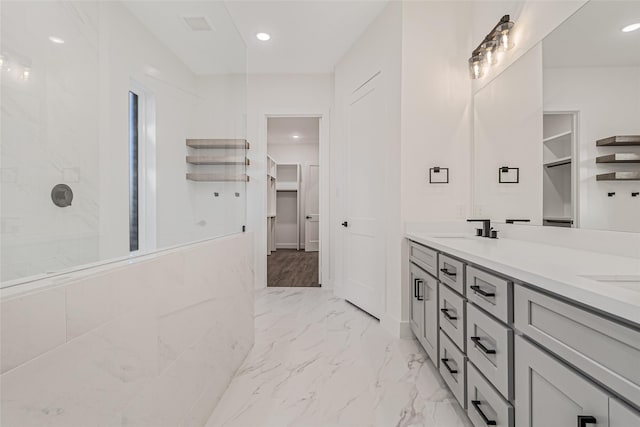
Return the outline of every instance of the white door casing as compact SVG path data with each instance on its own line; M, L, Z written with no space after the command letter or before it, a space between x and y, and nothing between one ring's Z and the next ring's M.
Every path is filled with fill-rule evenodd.
M305 188L305 252L315 252L319 251L320 233L319 226L320 222L319 187L319 165L315 164L307 165L307 174Z
M380 88L380 72L357 89L346 101L347 124L346 147L346 177L344 197L347 217L343 219L344 245L344 261L342 282L344 287L344 298L375 317L380 318L384 311L385 263L385 244L382 201L384 193L385 162L384 155L386 128L386 103L383 92Z

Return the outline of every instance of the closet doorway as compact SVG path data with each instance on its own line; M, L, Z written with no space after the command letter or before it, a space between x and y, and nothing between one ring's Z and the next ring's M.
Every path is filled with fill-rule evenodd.
M319 161L320 117L268 117L267 123L267 287L319 287L320 208L319 177L320 165Z

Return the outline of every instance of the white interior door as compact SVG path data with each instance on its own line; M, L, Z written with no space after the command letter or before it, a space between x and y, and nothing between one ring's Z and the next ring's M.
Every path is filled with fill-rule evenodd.
M347 111L346 169L345 197L346 217L343 221L344 233L344 253L343 282L345 298L365 311L379 319L384 309L385 261L385 248L381 201L384 193L385 172L384 153L386 129L386 102L379 86L381 77L377 75L357 90L348 100Z
M315 252L319 251L319 243L320 239L319 228L319 220L320 216L319 211L319 165L308 165L307 181L305 187L305 252Z

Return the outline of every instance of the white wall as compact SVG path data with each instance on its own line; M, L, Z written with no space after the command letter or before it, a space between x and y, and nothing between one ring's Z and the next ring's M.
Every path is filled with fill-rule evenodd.
M321 201L321 259L328 260L330 239L329 230L329 203L327 199L329 185L328 181L329 175L326 167L324 173L322 165L330 165L329 142L331 138L331 113L333 94L333 74L293 75L249 74L248 81L247 135L252 147L249 153L251 164L249 170L251 181L248 187L248 203L247 207L249 228L253 231L256 239L255 254L256 287L266 287L266 258L267 244L266 221L266 167L267 145L267 115L278 116L294 116L299 115L316 116L323 115L320 124L320 153L321 175L320 181ZM323 262L322 281L323 286L330 286L334 275L330 271L329 262Z
M300 212L299 216L300 232L299 230L301 248L304 248L305 239L306 192L308 177L309 165L314 164L319 164L319 144L303 144L299 143L283 144L282 143L274 144L268 143L268 153L276 162L285 163L299 163L301 166L301 179L299 195L300 199ZM279 239L277 225L276 227L276 243L295 241L295 237L293 240L287 239Z
M0 424L25 427L38 426L82 427L87 425L124 426L204 426L223 393L253 344L254 328L252 235L239 235L203 242L129 261L77 273L61 278L30 283L28 288L18 287L2 290L1 315L1 365L0 386L2 390Z
M544 68L544 111L579 111L578 133L579 143L578 163L579 167L579 219L580 227L604 230L640 232L640 197L631 198L631 192L640 191L640 185L636 182L616 182L596 181L596 174L614 171L635 170L634 165L595 164L595 160L598 156L622 151L640 154L640 147L609 148L605 147L596 147L596 140L616 135L640 135L640 67L596 67L592 68ZM607 192L616 192L615 197L608 197Z
M402 178L400 191L402 196L402 222L435 221L455 218L462 219L470 216L470 199L471 107L471 84L465 64L471 48L471 8L468 2L406 2L403 8L402 111ZM402 285L402 292L394 292L391 301L394 307L402 306L402 317L397 317L405 326L408 319L408 289ZM429 184L429 169L436 166L449 168L449 184ZM402 262L401 283L406 283L408 276L407 262ZM396 243L393 249L397 254L401 254L401 247Z
M332 201L335 214L332 218L332 231L335 238L332 242L332 263L335 267L337 281L335 285L337 294L342 297L345 293L343 284L339 282L344 273L344 233L339 224L346 216L346 190L345 186L346 172L349 166L346 160L345 142L347 138L346 101L353 92L376 73L380 71L376 88L384 94L387 102L385 113L387 117L386 128L390 137L386 142L380 157L386 159L386 169L380 172L383 176L384 186L381 190L382 198L379 202L380 210L376 217L384 225L385 259L369 261L373 263L385 263L385 293L386 307L380 323L395 333L399 333L399 321L401 317L400 250L402 239L400 179L401 161L401 79L402 57L402 3L391 2L381 13L354 44L337 65L335 71L335 129L332 147Z
M246 82L244 75L196 76L170 51L142 26L120 2L103 2L101 6L101 32L105 35L101 51L109 72L105 73L103 100L108 110L104 117L105 122L100 143L102 184L100 189L102 214L101 231L101 260L128 253L128 138L127 105L122 100L129 89L131 80L137 81L153 94L156 106L155 125L156 146L157 232L157 247L165 247L213 236L239 232L243 223L245 188L244 183L197 183L185 180L185 173L195 168L185 163L186 138L245 138ZM219 192L221 197L213 198L213 192ZM237 190L242 194L240 198L234 197Z

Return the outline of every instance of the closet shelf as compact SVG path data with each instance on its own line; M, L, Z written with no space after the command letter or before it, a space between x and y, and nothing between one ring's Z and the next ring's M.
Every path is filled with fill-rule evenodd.
M597 139L596 146L627 146L640 145L640 135L628 135L626 136L614 136L598 140Z
M552 161L546 162L544 164L545 167L550 168L563 165L567 165L572 163L572 156L567 156L569 157L565 157L557 159Z
M572 134L572 131L570 130L565 132L564 132L548 137L543 139L543 143L549 142L552 141L563 138L563 137L568 136Z
M640 154L630 153L615 153L608 155L600 156L596 158L596 163L640 163Z
M610 172L612 173L598 174L596 177L597 181L623 181L640 180L640 172Z
M295 182L276 182L276 191L298 191L298 184Z
M243 139L187 139L185 144L189 147L197 149L244 149L248 150L250 147L249 143Z
M212 173L187 173L186 176L187 180L201 182L249 182L249 176L245 175L238 175L232 176L220 174Z
M236 158L224 158L212 156L204 156L198 155L196 156L186 156L186 162L191 164L198 165L222 165L226 166L237 165L249 165L250 163L249 159L247 158L241 160Z

